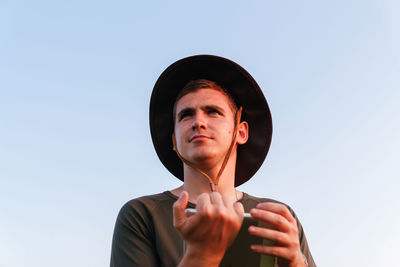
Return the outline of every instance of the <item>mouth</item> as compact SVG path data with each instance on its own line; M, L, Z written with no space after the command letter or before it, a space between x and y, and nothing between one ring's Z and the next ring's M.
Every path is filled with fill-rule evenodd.
M192 136L189 140L189 142L199 142L212 139L211 137L204 135L196 135Z

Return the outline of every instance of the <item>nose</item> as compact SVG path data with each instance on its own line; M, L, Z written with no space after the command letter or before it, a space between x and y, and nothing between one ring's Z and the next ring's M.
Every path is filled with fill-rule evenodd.
M192 126L192 130L205 130L206 128L206 122L205 118L201 112L198 112L193 118Z

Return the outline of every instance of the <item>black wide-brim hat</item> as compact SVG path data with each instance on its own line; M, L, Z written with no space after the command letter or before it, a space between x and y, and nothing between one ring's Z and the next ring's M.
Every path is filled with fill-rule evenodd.
M159 77L153 89L150 104L150 127L153 144L159 158L166 168L175 176L184 181L183 164L173 149L172 139L173 127L173 107L178 94L189 81L203 79L213 81L225 88L232 96L238 106L242 106L242 121L246 121L249 126L249 137L246 143L238 146L235 179L235 186L239 186L249 180L261 166L269 150L272 134L272 123L270 111L266 100L258 84L246 70L234 62L225 58L211 55L196 55L179 60L168 67Z

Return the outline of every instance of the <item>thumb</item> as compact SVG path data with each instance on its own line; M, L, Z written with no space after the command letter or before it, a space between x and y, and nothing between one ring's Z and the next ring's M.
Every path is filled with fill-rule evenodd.
M238 216L241 220L243 220L244 214L244 208L242 204L243 203L237 202L236 201L233 205L235 211Z
M175 228L180 229L185 222L186 222L187 218L185 211L185 209L188 203L188 193L185 191L183 191L180 195L178 199L173 205L173 223Z

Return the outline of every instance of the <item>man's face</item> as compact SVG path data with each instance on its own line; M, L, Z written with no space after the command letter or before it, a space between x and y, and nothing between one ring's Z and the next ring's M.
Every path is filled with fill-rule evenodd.
M222 161L230 146L232 139L234 127L234 113L229 103L228 97L221 92L211 89L206 88L195 91L183 96L177 103L176 107L175 124L175 130L177 149L184 158L200 166L210 167Z

